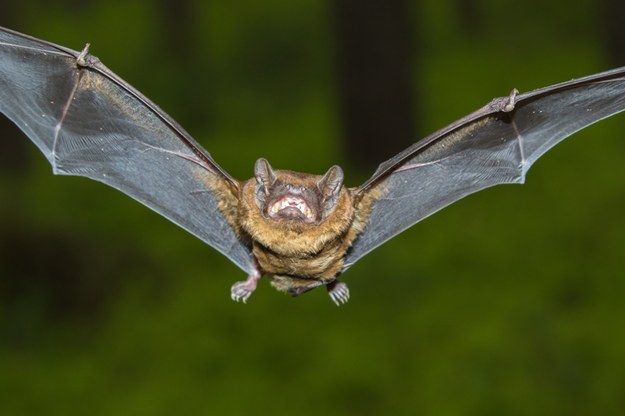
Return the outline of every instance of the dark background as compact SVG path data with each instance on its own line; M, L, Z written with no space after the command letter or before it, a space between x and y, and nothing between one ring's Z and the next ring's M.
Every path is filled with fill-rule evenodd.
M4 118L0 119L0 409L2 415L251 414L622 415L625 403L625 117L617 116L584 130L546 155L529 173L526 186L497 187L472 196L427 219L367 256L345 275L353 296L347 305L337 309L321 289L294 299L276 292L264 281L246 306L229 299L230 284L243 278L241 271L209 247L117 191L83 178L51 176L49 166L31 143ZM172 115L237 179L248 178L257 157L266 157L276 167L321 173L336 162L345 168L348 185L355 186L398 149L516 87L524 91L625 64L620 3L594 0L501 2L496 0L348 1L281 0L210 2L185 0L137 1L44 1L0 2L0 24L77 50L90 41L92 53Z

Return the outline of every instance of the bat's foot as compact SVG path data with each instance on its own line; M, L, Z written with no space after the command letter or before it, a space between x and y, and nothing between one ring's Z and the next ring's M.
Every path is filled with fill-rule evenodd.
M335 280L327 285L328 294L332 300L337 306L341 306L341 305L346 303L349 299L350 293L347 284Z
M251 295L255 289L256 284L251 285L246 281L239 281L234 284L231 288L231 299L237 302L241 301L245 304L247 300Z
M243 281L239 281L232 285L231 290L231 299L237 302L241 301L245 303L257 287L257 283L261 276L260 272L254 271L248 276L247 280Z

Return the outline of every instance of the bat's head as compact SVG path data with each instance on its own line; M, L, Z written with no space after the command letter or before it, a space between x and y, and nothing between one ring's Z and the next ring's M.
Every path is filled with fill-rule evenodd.
M343 173L340 167L334 166L322 177L311 175L282 171L274 172L268 162L264 159L260 159L256 162L254 171L256 183L254 195L255 204L267 219L301 222L310 224L319 222L328 217L336 206L343 182Z
M239 201L239 216L240 226L256 241L278 253L291 254L298 252L303 254L317 250L346 232L351 224L354 213L351 192L343 186L343 172L339 166L332 166L325 175L314 175L282 170L274 171L265 159L260 159L255 163L254 177L243 184Z

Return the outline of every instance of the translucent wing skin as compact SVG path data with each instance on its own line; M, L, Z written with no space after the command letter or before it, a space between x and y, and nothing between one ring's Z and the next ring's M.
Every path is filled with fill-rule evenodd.
M211 181L223 181L236 188L239 184L212 160L210 155L167 115L145 97L110 71L93 56L41 41L0 27L0 111L10 119L35 143L51 164L55 174L84 176L107 184L123 192L174 222L224 254L243 270L250 273L253 265L250 249L242 243L217 207L218 200L206 184Z
M379 166L374 175L355 192L361 198L374 188L381 189L383 195L374 205L367 225L355 241L346 256L344 270L370 251L402 231L448 205L470 194L491 186L508 183L523 183L527 171L537 159L565 138L593 123L625 110L625 68L620 68L517 95L515 90L510 97L496 98L486 106L425 138Z

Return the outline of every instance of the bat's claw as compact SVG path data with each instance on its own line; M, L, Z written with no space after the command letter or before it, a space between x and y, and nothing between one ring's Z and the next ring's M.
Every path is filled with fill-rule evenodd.
M235 283L231 288L231 299L237 302L241 301L246 304L246 302L253 292L255 288L249 287L248 281L241 281Z
M519 93L519 92L515 87L510 93L506 103L503 108L504 113L505 112L510 112L515 109L516 102L516 98Z
M349 299L350 293L347 284L337 281L335 281L327 285L328 293L331 299L337 306L341 306L341 305L346 303Z
M255 270L248 276L247 280L243 281L239 281L232 285L231 290L231 299L237 302L241 301L245 303L254 291L256 289L257 283L261 276L260 272Z

